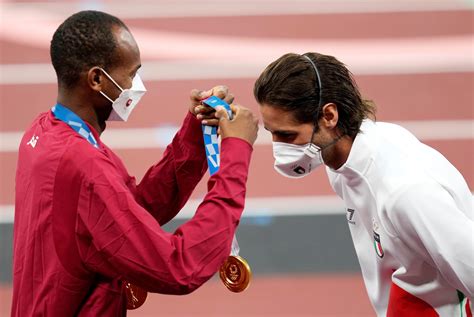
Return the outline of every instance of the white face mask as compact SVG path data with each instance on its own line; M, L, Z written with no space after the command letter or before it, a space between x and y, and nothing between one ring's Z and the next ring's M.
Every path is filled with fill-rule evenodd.
M287 143L277 142L273 142L273 152L275 160L274 167L277 172L286 177L291 178L300 178L305 176L324 163L321 154L321 148L311 143L303 145L298 145Z
M136 106L141 98L145 93L147 91L139 75L136 74L132 82L132 87L128 89L122 89L115 81L105 70L101 69L108 78L121 90L121 94L119 95L117 99L113 100L100 90L100 93L112 103L112 110L107 121L127 121L132 111Z

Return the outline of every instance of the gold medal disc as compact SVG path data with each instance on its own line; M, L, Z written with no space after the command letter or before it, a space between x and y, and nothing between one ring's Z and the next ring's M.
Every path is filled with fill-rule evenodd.
M127 309L129 310L133 310L138 308L143 305L147 297L147 291L146 291L139 287L128 282L124 281L123 284L124 282L125 291L127 299Z
M246 260L239 256L234 256L230 255L221 267L220 270L220 278L224 284L230 291L235 292L242 292L249 286L251 278L252 273L250 267L246 261Z

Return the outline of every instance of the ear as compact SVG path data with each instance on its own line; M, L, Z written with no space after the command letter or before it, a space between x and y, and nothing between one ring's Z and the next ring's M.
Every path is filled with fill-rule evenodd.
M88 71L87 76L87 82L90 88L96 91L100 91L103 89L104 77L103 73L100 69L99 67L93 67Z
M338 112L337 105L333 103L328 103L323 106L322 111L322 115L321 122L325 127L329 129L333 129L337 126L338 118Z

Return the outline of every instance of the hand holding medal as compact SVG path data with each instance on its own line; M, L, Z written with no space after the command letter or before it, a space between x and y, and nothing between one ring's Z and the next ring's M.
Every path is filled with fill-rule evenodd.
M242 292L248 287L251 277L251 270L246 260L239 256L239 247L235 235L234 234L231 254L220 268L219 276L226 287L233 292ZM211 175L218 171L220 164L220 156L217 132L217 128L213 126L203 125L203 131L206 154ZM224 107L228 113L229 119L232 119L232 111L230 107L226 102L215 96L212 96L202 101L205 104L213 108L220 106Z

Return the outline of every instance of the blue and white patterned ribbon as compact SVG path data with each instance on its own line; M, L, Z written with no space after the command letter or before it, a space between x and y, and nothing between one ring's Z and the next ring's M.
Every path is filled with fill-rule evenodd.
M94 137L91 131L85 122L78 116L73 112L59 103L52 107L52 111L56 118L66 123L67 124L80 135L86 139L92 145L97 148L99 147L97 141Z
M218 138L217 131L217 127L204 125L202 127L204 139L206 154L209 168L209 172L211 176L218 171L220 164L220 156ZM223 100L215 96L212 96L202 101L204 104L209 106L215 109L216 107L221 106L225 108L229 116L229 119L232 119L232 112L230 106Z
M205 147L209 170L211 176L218 171L220 164L220 154L218 138L217 127L204 125L202 127ZM215 109L216 107L220 106L224 107L228 114L230 121L233 115L230 106L223 100L215 96L212 96L202 101L206 105L207 105ZM239 246L237 241L235 235L234 235L232 244L231 255L237 256L239 253Z

